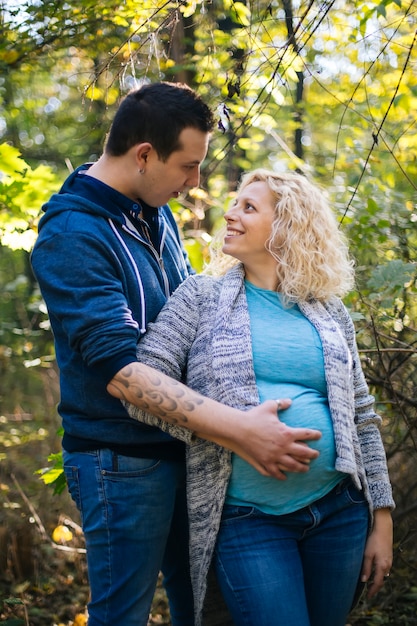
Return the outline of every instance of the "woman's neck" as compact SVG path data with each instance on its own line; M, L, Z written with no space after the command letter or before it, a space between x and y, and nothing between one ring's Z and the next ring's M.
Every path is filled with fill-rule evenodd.
M277 275L275 271L271 271L270 268L258 269L249 268L244 265L245 272L245 276L246 280L257 287L267 290L274 291L278 291L278 279Z

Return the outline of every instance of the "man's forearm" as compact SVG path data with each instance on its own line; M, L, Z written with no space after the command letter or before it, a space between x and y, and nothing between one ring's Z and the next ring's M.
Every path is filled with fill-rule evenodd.
M136 361L121 369L109 383L107 389L110 394L156 416L169 423L189 429L198 436L228 448L249 462L262 474L284 479L283 471L307 472L309 462L317 456L317 452L305 445L302 441L320 438L320 432L301 428L293 429L280 422L277 416L277 401L268 401L245 412L205 397L181 383L150 367ZM283 401L282 409L287 408L291 402Z
M226 406L203 396L181 383L150 367L138 362L130 364L119 371L109 384L107 388L110 394L122 400L129 402L169 423L184 427L192 431L198 436L211 440L216 441L216 437L227 437L228 432L233 433L232 423L239 420L240 411L231 407ZM221 412L214 417L214 408L221 408Z

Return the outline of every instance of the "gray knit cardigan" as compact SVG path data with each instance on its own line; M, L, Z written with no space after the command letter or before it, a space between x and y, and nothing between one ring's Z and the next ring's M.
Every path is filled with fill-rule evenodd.
M253 369L250 326L244 283L244 272L240 264L218 279L202 275L189 277L174 293L138 345L138 359L187 385L202 394L227 405L246 410L260 403ZM335 469L351 475L357 487L364 490L372 513L374 509L394 506L384 450L379 430L381 419L373 410L373 398L369 394L357 351L354 326L346 309L340 300L336 298L324 305L316 301L300 304L300 309L318 331L322 343L329 403L333 424L336 449ZM200 626L207 583L207 575L212 558L231 468L231 452L217 445L197 438L189 430L174 426L141 411L132 405L125 405L131 417L160 428L187 443L187 485L190 533L190 563L196 614L196 626Z

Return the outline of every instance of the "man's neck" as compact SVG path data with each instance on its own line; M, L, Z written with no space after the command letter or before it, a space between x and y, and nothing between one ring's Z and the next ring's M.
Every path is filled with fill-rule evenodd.
M134 201L137 201L137 193L132 186L131 181L135 179L130 171L131 168L130 161L121 157L113 157L103 154L98 161L94 163L86 172L86 174L106 184Z

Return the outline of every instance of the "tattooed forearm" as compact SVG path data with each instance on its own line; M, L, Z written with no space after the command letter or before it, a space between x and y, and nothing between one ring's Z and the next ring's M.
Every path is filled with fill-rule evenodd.
M132 404L145 411L161 418L168 423L185 426L188 421L187 415L197 410L204 402L204 397L195 392L184 385L159 372L140 363L135 363L125 367L117 373L108 386L108 391L112 395Z

